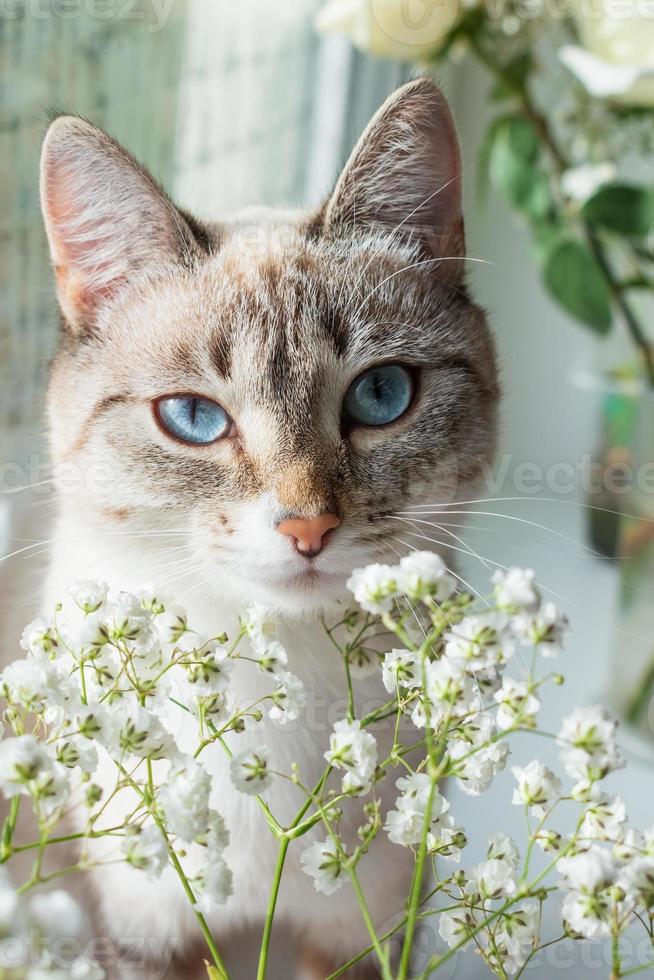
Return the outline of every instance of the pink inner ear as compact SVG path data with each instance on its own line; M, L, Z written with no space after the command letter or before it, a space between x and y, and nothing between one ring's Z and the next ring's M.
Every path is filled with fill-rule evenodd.
M115 295L126 279L119 257L113 250L107 222L102 213L95 225L92 218L93 202L88 200L89 188L78 178L77 196L73 187L76 177L65 162L50 158L44 165L44 187L43 204L60 301L65 313L74 321L93 313L99 304Z

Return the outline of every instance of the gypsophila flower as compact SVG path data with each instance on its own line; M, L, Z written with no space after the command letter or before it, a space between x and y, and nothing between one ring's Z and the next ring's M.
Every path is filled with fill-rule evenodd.
M617 881L628 897L628 900L649 910L654 906L654 856L642 856L631 860L625 867L620 870Z
M70 584L66 591L74 600L77 605L83 612L87 614L95 612L103 606L107 598L108 588L107 584L101 581L91 580L85 581L79 580Z
M343 860L337 848L330 837L323 841L312 844L302 852L300 859L302 868L306 874L313 878L314 886L317 891L327 895L331 895L338 890L347 878L347 873L343 865Z
M201 876L196 882L197 900L194 907L199 912L205 915L211 914L217 907L225 904L233 892L233 873L223 858L214 855L204 868Z
M603 707L596 705L576 708L564 721L556 741L563 748L561 758L567 774L577 782L573 788L573 795L580 799L591 798L593 794L592 785L602 779L609 773L623 766L624 761L620 754L615 741L617 723Z
M57 633L53 626L42 618L38 618L26 626L21 637L20 644L23 649L29 652L35 657L42 657L51 658L57 651L60 645Z
M156 826L152 825L128 835L123 842L122 848L127 862L137 869L145 871L151 877L158 877L166 865L168 854L168 850L164 836Z
M244 627L256 653L260 654L265 651L268 644L276 639L277 634L274 616L269 608L260 604L253 604L246 612L244 620Z
M8 797L29 792L29 786L38 776L51 771L53 762L45 747L33 735L24 735L11 738L7 738L0 743L0 790Z
M446 944L451 948L459 946L471 933L475 929L477 922L471 909L466 908L462 908L451 912L443 912L439 917L439 934Z
M428 662L425 666L425 684L424 688L430 707L430 722L435 725L446 716L461 718L478 709L479 701L476 688L472 679L466 672L462 662L446 656L438 660ZM419 727L424 727L426 717L422 715L413 720Z
M270 752L265 746L260 746L255 749L246 749L234 755L230 761L230 770L232 782L236 789L248 795L256 795L265 791L272 783L272 776L269 770Z
M499 607L511 613L522 611L535 612L540 604L540 596L535 584L535 573L530 569L525 570L513 567L505 571L499 569L495 571L492 578L496 600Z
M372 613L380 614L390 611L394 599L398 592L397 580L398 576L397 570L388 565L374 564L363 568L355 569L345 585L353 594L358 604L365 610Z
M459 782L460 788L469 795L478 795L486 791L497 773L504 769L510 752L508 744L497 737L497 730L493 720L489 715L483 714L471 722L461 725L448 743L447 751L453 765L453 771Z
M616 901L613 889L617 871L616 864L608 851L594 845L585 852L559 859L557 867L564 876L564 884L569 890L563 902L563 918L569 929L574 933L589 939L608 937L611 933L611 927Z
M499 859L509 863L514 869L517 868L520 854L517 847L513 840L507 835L500 831L490 833L488 842L487 855L488 860Z
M471 869L466 887L467 895L478 895L484 900L491 900L512 895L516 892L515 866L512 862L499 858L493 858L476 865Z
M159 791L158 800L163 812L167 829L189 843L206 834L209 826L209 798L212 781L203 766L194 761L189 761L180 769L169 774L167 782Z
M229 657L226 649L214 639L210 639L205 636L185 633L177 645L177 649L187 654L182 659L187 675L189 683L193 686L195 695L203 697L215 695L226 690L230 681L230 676L234 666L234 661Z
M283 671L288 662L288 655L285 649L278 640L273 640L259 647L256 652L256 656L260 669L264 672L272 674L278 674Z
M62 889L56 889L51 892L33 895L29 903L29 910L30 916L42 935L46 937L52 942L61 937L69 939L81 935L84 924L84 918L81 908L69 893Z
M396 809L389 811L386 818L385 828L391 841L405 846L418 844L422 837L430 795L432 796L430 829L434 832L432 826L449 810L449 804L435 788L432 794L430 777L423 773L416 773L401 777L395 782L402 795L397 798L395 804Z
M512 802L517 805L524 805L532 809L535 816L539 818L545 815L547 808L562 795L562 789L560 781L550 769L537 760L532 760L526 767L513 766L512 771L517 783L517 785L513 792Z
M306 703L306 692L303 684L296 676L286 670L275 677L279 686L271 696L273 704L268 713L269 717L280 724L285 725L298 719Z
M418 659L416 652L403 649L393 649L384 656L382 667L382 677L384 686L388 693L394 694L401 688L413 689L421 684L421 664Z
M581 838L593 838L615 842L622 838L627 817L625 803L616 795L611 799L605 798L592 802L587 808L579 832Z
M368 791L374 774L377 760L377 747L374 736L362 729L359 721L341 720L334 725L334 729L330 737L330 748L324 755L327 762L335 768L347 771L342 783L343 792L364 793Z
M568 628L568 621L566 616L558 610L553 602L548 601L534 614L526 613L515 617L513 621L513 628L517 636L525 642L535 647L541 655L547 658L557 657L565 639Z
M428 598L440 602L450 597L455 589L455 581L447 572L446 567L441 557L431 552L413 552L400 560L397 582L398 590L413 599L423 601Z
M473 671L503 664L511 657L514 651L514 643L509 628L510 620L504 613L488 612L466 617L445 634L445 656L463 664L467 670Z
M500 688L494 695L494 700L499 706L496 716L496 722L499 730L507 730L518 724L523 727L535 727L535 716L540 708L540 702L534 695L528 682L518 680L508 677L504 677Z

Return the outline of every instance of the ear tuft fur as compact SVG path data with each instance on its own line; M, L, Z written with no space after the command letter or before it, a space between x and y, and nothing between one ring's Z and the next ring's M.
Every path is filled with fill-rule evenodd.
M458 142L452 117L444 95L430 78L422 77L399 88L377 112L352 152L324 212L324 226L329 233L363 233L375 230L419 240L426 251L435 258L462 259L465 249L461 208L461 166ZM452 261L448 277L460 275L461 262Z

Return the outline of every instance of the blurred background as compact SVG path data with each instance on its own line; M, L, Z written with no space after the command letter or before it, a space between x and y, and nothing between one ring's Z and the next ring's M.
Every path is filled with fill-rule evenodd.
M181 206L212 218L248 204L293 205L317 203L328 190L361 129L389 92L416 70L412 60L384 57L356 49L345 31L316 32L317 0L198 0L113 4L89 0L53 5L17 1L0 9L0 547L8 556L0 566L1 618L30 619L45 559L52 507L43 419L43 396L48 362L57 342L57 312L38 200L38 157L48 109L66 109L104 126L152 170ZM543 718L556 731L562 713L579 701L608 700L629 716L636 690L643 704L624 727L624 741L633 762L628 773L613 776L614 791L623 793L634 823L646 826L654 819L654 754L651 741L651 695L646 676L654 650L654 575L650 551L638 551L638 574L624 581L631 556L615 544L625 528L614 519L594 527L590 507L630 512L624 497L600 488L589 493L582 476L591 459L601 471L617 440L607 440L607 424L629 424L617 446L630 461L654 461L651 394L627 403L605 372L629 356L625 331L618 322L609 339L579 325L545 290L532 252L530 230L496 189L483 189L483 137L497 112L488 75L463 53L439 65L435 72L452 104L462 144L469 254L488 263L470 262L469 275L475 297L489 311L500 353L504 391L500 455L473 517L459 516L463 575L475 584L487 580L489 568L516 564L534 567L545 591L567 608L574 630L563 670L569 680ZM453 795L452 811L481 841L476 853L472 844L466 861L479 859L487 830L498 828L523 838L522 811L506 812L511 779L507 772L482 799ZM527 971L535 978L552 978L562 969L577 978L605 975L604 948L578 944L554 961L542 954ZM526 738L514 755L520 763L537 753L552 762L556 753L544 739L535 744ZM488 973L470 954L457 960L450 976L473 979ZM650 549L653 523L641 508L636 526ZM426 950L441 941L427 932L423 938Z

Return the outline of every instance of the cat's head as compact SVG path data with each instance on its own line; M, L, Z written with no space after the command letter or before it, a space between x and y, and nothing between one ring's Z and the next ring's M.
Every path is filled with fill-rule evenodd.
M188 552L198 557L198 576L216 587L293 610L311 609L339 595L352 568L375 561L393 561L412 545L425 546L396 514L419 502L449 500L472 487L493 450L498 390L493 346L482 311L470 300L465 284L458 145L450 113L440 92L427 78L400 88L379 111L358 143L331 196L317 213L248 212L222 224L203 224L176 208L146 172L109 136L78 117L60 117L50 126L42 153L42 203L64 323L62 344L53 367L48 397L54 461L73 463L84 475L75 504L111 528L188 529Z

